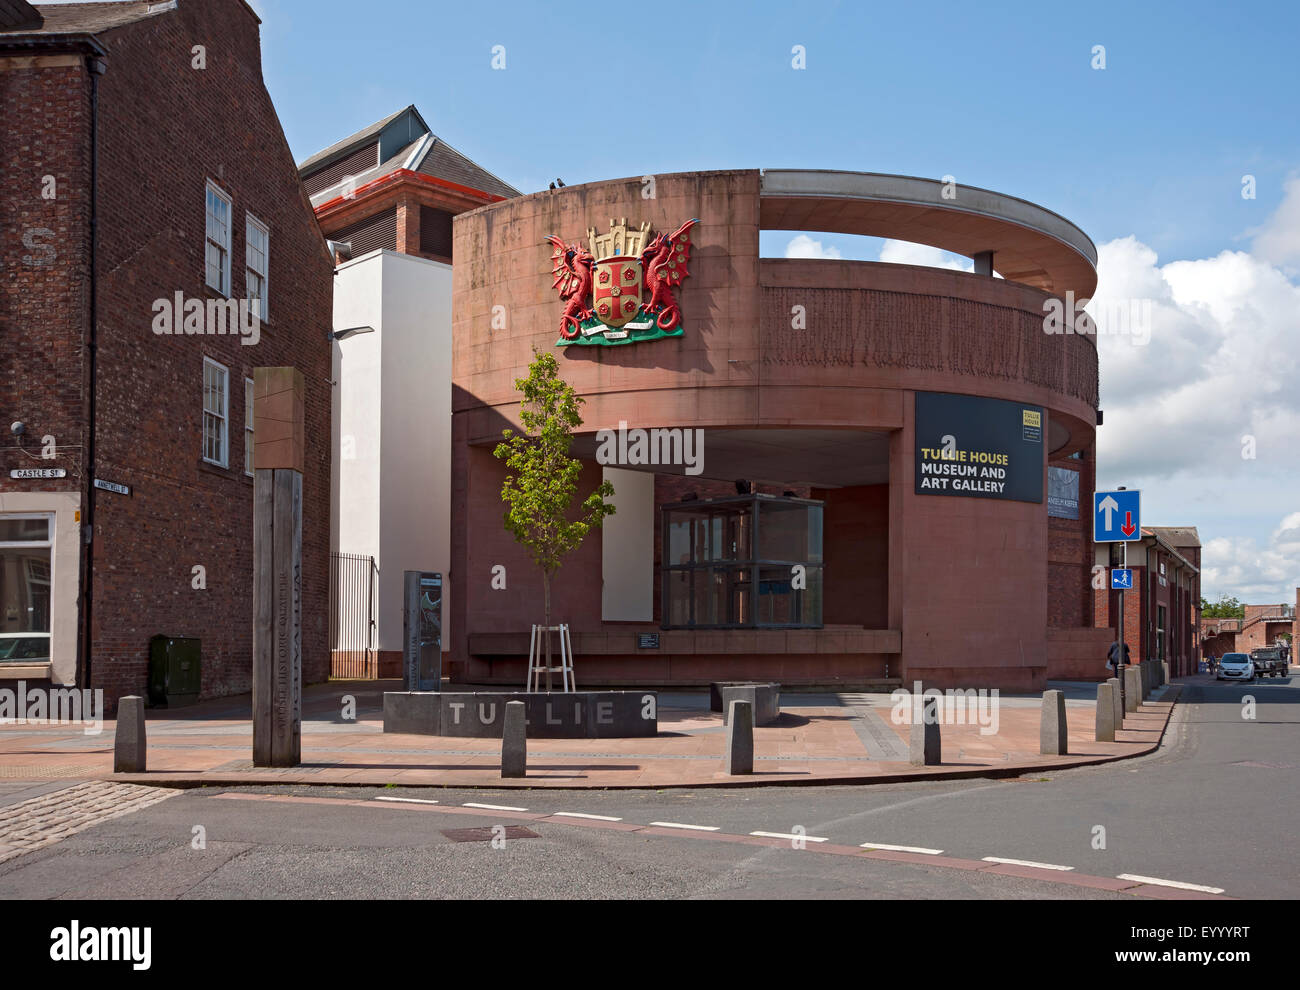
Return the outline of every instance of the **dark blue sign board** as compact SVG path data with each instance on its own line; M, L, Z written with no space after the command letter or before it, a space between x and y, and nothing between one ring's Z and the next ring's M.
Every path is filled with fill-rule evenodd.
M1130 568L1118 569L1111 569L1111 590L1133 590L1133 570Z
M915 399L915 494L974 497L1042 503L1044 499L1045 413L1042 407L1018 402L947 393L917 392Z

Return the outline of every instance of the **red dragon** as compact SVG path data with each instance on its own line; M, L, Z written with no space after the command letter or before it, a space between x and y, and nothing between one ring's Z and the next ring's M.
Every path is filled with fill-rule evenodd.
M558 289L561 300L567 303L560 322L560 336L568 341L579 337L581 321L594 315L588 304L592 289L592 270L595 259L589 251L577 244L567 245L558 237L549 234L545 239L554 246L553 262L554 288Z
M671 234L658 234L640 254L646 288L650 291L650 299L645 307L646 313L657 314L656 324L660 330L672 330L681 320L681 311L672 291L689 274L686 265L690 258L689 229L700 221L696 218L687 221Z

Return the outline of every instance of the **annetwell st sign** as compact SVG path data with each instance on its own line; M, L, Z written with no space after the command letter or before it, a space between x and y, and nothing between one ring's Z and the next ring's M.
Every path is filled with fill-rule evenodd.
M1008 401L944 393L917 392L915 407L915 492L919 494L976 497L1042 503L1044 468L1044 414L1041 407Z
M96 478L93 483L95 488L129 496L131 492L130 486L123 485L113 482L103 480Z

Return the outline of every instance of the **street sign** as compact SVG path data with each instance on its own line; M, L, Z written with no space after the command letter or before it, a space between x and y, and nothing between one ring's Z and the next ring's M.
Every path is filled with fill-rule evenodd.
M95 488L129 496L131 493L131 487L112 482L95 478L93 484Z
M1132 569L1111 569L1111 590L1132 590L1133 586L1133 573Z
M66 477L66 468L23 468L21 469L10 469L10 479L53 479Z
M1140 490L1117 490L1105 492L1094 492L1093 508L1094 542L1128 542L1141 540L1140 505Z

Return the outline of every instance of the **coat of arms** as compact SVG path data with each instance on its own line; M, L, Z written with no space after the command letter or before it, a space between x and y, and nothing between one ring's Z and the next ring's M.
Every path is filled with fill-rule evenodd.
M553 235L546 238L553 247L554 286L565 304L557 345L613 345L682 335L681 311L673 292L687 275L690 256L690 230L699 220L689 220L672 233L653 235L648 222L630 229L625 218L610 222L610 232L598 235L594 227L588 229L588 246L567 243Z

